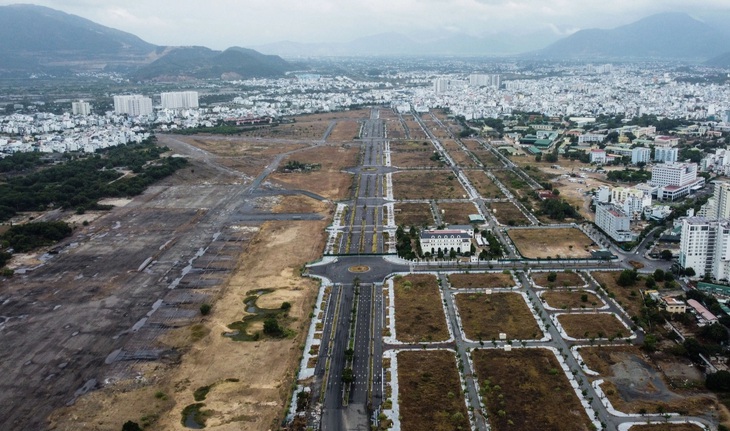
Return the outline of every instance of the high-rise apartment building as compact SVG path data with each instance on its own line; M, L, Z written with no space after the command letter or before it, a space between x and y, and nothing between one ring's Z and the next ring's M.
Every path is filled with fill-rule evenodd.
M661 200L673 200L680 198L689 194L691 189L695 187L701 187L704 183L704 177L697 178L697 164L693 163L662 163L653 166L650 184L654 186L658 186L657 198Z
M198 108L199 106L198 100L199 94L195 91L185 91L183 92L167 92L161 93L161 104L163 109L185 109Z
M496 74L470 74L469 77L469 86L474 87L488 86L489 87L499 88L501 84L501 79L500 75Z
M114 96L114 112L118 114L126 114L132 116L139 116L148 115L153 112L151 98L140 95L122 95L120 96Z
M634 164L644 163L645 164L649 162L650 160L651 149L644 147L636 147L631 149L631 163Z
M633 241L636 237L630 230L630 224L631 218L619 207L613 204L602 204L600 203L596 205L596 211L595 224L617 242L624 242Z
M700 211L700 215L709 219L730 219L730 182L720 181L713 181L714 192L712 197L708 199L708 202L704 205Z
M72 115L82 115L86 116L91 114L91 107L89 103L82 100L72 102Z
M685 269L692 268L698 276L709 275L717 280L727 280L730 275L730 219L712 219L701 217L689 217L682 220L679 261L680 266Z
M657 146L654 150L654 161L659 162L669 163L673 163L677 161L678 157L678 148L674 147Z

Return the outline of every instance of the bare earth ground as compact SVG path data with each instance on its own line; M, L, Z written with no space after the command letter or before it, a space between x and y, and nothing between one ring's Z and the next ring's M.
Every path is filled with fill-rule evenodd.
M201 386L214 385L204 402L213 413L207 422L206 429L229 430L272 428L283 416L285 404L300 354L299 346L305 336L308 315L317 291L317 282L298 276L301 265L320 256L323 245L325 222L269 222L264 225L240 259L239 265L223 288L210 316L200 320L202 328L195 325L182 327L166 339L174 347L188 348L179 365L170 367L163 364L148 364L142 371L146 382L119 389L114 385L80 399L74 407L61 410L54 418L58 430L96 429L117 431L125 420L141 421L142 416L158 416L154 430L181 430L181 411L186 405L194 403L192 392ZM263 288L276 290L271 294L262 296L257 305L264 308L277 307L286 300L292 304L292 315L296 320L292 326L296 333L293 339L236 342L220 335L230 330L226 326L244 315L242 300L247 292ZM153 396L158 391L164 392L168 399L164 402ZM79 427L78 418L84 418L91 428ZM206 334L196 341L198 332Z
M661 411L670 412L681 412L692 415L702 415L709 414L727 417L725 409L720 406L715 396L709 393L694 389L682 389L671 385L663 372L658 370L653 360L644 353L636 346L627 346L623 347L584 347L579 351L588 368L600 373L599 377L605 380L602 387L608 398L618 411L637 413L643 411L654 413ZM683 367L681 358L675 358L674 363L665 363L662 368ZM698 379L702 381L701 374Z
M472 185L474 186L480 195L484 198L503 198L505 197L498 186L488 177L484 171L478 170L473 170L469 171L464 171Z
M361 123L356 120L339 120L336 124L327 139L327 141L342 142L350 142L359 137Z
M631 287L625 287L619 286L617 282L620 272L595 272L591 273L595 280L610 293L614 295L616 300L631 317L640 315L643 302L639 289L641 288L639 284Z
M529 225L531 224L529 219L511 202L489 202L489 208L500 223L504 225L516 226Z
M44 423L47 412L61 402L74 400L73 391L87 382L93 391L77 399L75 405L57 410L49 419L55 430L117 430L129 419L156 430L181 430L181 410L193 402L192 392L201 387L211 385L203 410L210 411L207 428L227 430L276 428L284 413L316 289L316 282L298 277L301 265L322 255L327 220L238 224L220 223L241 210L284 212L319 212L327 219L331 205L299 196L269 196L242 200L240 195L247 180L240 172L256 175L279 151L305 147L297 142L279 140L252 150L252 159L216 156L230 141L210 139L210 152L198 150L183 141L165 137L169 146L190 158L191 165L149 189L146 193L96 221L71 240L79 244L71 253L58 255L65 272L44 269L32 274L41 284L62 287L53 291L36 287L36 281L26 287L24 302L49 310L37 315L45 328L6 322L4 328L5 345L15 345L9 335L16 332L35 347L0 351L2 374L14 377L16 364L37 362L24 370L26 387L40 387L32 380L43 379L44 393L34 392L45 401L39 404L14 392L18 387L8 381L2 387L2 412L5 421L33 414L38 423ZM285 300L293 305L286 326L293 331L290 339L237 342L220 335L245 314L242 300L247 292L267 288L275 292L260 297L257 306L277 309ZM117 346L134 355L160 351L159 359L117 361L106 367L103 359ZM159 294L165 294L163 305L137 333L128 330L148 311ZM168 290L169 285L191 258L196 259L191 272L180 280L181 288ZM323 163L324 167L354 160L359 149L343 148L346 155ZM210 315L201 319L198 306L203 301L215 304ZM317 179L296 184L302 188L323 182ZM12 356L25 351L32 362ZM123 292L118 290L131 282L133 288ZM57 313L53 307L59 301L65 301ZM200 257L192 256L200 250L209 250ZM64 290L64 296L48 296ZM18 311L17 299L10 302ZM66 294L64 285L73 286ZM261 330L261 324L248 330ZM53 350L60 343L60 353ZM344 190L350 186L342 180Z
M636 425L631 428L631 431L701 431L704 429L692 424L671 424L667 423L667 424L640 425Z
M587 258L591 256L589 249L594 242L578 229L572 228L559 228L557 229L512 229L508 230L508 235L522 255L527 258L545 258L549 257L556 258L559 256L562 258Z

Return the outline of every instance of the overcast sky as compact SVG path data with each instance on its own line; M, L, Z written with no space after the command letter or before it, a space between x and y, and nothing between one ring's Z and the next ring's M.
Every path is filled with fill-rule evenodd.
M285 40L304 42L348 41L363 36L386 32L396 32L412 35L424 34L432 36L445 31L457 31L475 35L500 32L529 32L548 29L560 34L568 34L582 28L613 28L655 13L670 11L687 12L698 18L723 16L730 19L730 2L726 0L439 0L157 0L38 0L33 3L72 13L105 25L132 33L151 43L162 45L200 45L221 49L231 46L253 46ZM19 2L0 0L0 6Z

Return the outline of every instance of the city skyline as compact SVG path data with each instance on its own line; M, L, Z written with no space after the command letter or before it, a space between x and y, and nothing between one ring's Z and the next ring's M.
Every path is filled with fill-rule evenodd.
M160 1L152 3L87 0L41 0L34 3L86 18L104 25L135 34L150 43L161 45L201 45L220 50L230 46L254 47L282 41L294 41L307 43L330 42L345 42L363 37L390 32L428 39L436 39L452 34L466 34L470 35L552 33L557 36L565 36L585 28L612 28L630 23L653 14L665 12L684 12L713 25L730 16L730 9L722 0L705 0L689 3L676 0L667 1L645 0L604 3L557 0L544 1L530 0L509 1L501 0L407 0L395 2L376 0L362 4L349 1L319 0L303 3L285 0L274 3L255 0L243 4L229 0L217 0L212 7L197 2L185 1L176 2ZM0 0L0 5L10 5L18 2Z

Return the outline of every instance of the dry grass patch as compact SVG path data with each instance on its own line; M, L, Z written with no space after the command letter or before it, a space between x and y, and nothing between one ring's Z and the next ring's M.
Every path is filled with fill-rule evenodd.
M398 398L401 420L401 430L406 431L412 430L419 431L431 429L436 430L454 430L458 429L467 430L470 426L460 380L456 365L455 354L450 351L439 350L437 351L404 351L398 353Z
M600 285L618 302L631 317L640 317L643 301L640 292L639 281L636 286L625 287L619 286L617 282L620 272L616 271L606 272L593 272L591 274Z
M554 308L571 309L591 308L604 306L605 304L599 297L592 293L582 290L559 290L545 291L541 296L549 306Z
M487 175L484 171L478 170L474 170L470 171L464 171L469 181L483 198L504 198L504 196L500 189Z
M604 382L601 387L609 400L617 410L630 413L652 413L675 412L687 415L705 415L709 411L718 411L720 407L716 397L710 393L690 388L684 389L671 384L665 373L658 368L653 358L647 355L637 346L622 346L620 347L584 347L579 351L587 367L599 373ZM671 364L663 364L661 370L671 368Z
M286 184L291 188L308 190L329 199L343 199L347 197L352 186L353 176L347 173L341 172L342 169L356 165L359 152L359 147L355 145L324 145L301 151L290 155L279 164L284 167L288 161L297 161L302 163L321 164L320 170L307 172L293 172L289 173L277 172L269 177L274 180Z
M456 295L455 299L459 312L466 337L473 340L488 340L497 339L500 333L505 333L509 339L538 339L542 337L542 333L531 311L521 295L517 293L500 293L491 294L477 293L464 293Z
M500 350L474 350L472 355L480 387L480 391L487 408L490 425L494 431L510 430L531 431L586 431L592 429L591 422L553 353L544 349L519 349L508 352Z
M442 303L436 276L426 274L410 274L405 276L396 276L394 280L395 302L395 325L397 339L404 342L425 342L444 341L448 339L449 335L443 310Z
M500 159L490 151L483 149L477 149L472 152L486 168L500 168L504 166Z
M547 228L545 229L512 229L508 230L508 234L521 254L526 258L536 259L543 258L589 258L591 255L589 248L594 244L592 240L581 231L575 228L563 228L551 229Z
M418 140L428 140L427 136L418 123L410 116L404 116L405 123L409 131L410 138Z
M361 123L355 120L339 120L336 124L327 139L328 142L334 141L336 142L351 141L359 138Z
M394 195L396 199L461 199L466 196L466 192L463 188L454 174L450 171L406 171L393 174L393 181Z
M398 226L403 225L408 227L413 226L428 226L433 224L434 222L431 212L430 205L425 203L401 203L394 205L395 211L395 221Z
M572 287L583 286L586 282L575 272L566 272L555 272L556 277L555 281L551 282L548 279L550 272L544 272L532 273L531 276L537 286L548 287Z
M470 224L469 217L470 214L478 214L478 210L474 204L470 202L451 202L447 203L438 203L437 206L441 215L443 222L447 224L468 225Z
M435 149L429 141L401 141L397 142L391 142L391 165L403 168L424 167L435 167L444 166L444 162L437 159L432 159Z
M470 273L466 274L462 273L456 274L450 274L447 276L452 287L457 289L468 288L506 288L515 286L515 282L510 273L494 272L487 272L483 273Z
M582 313L578 314L561 314L556 317L568 336L578 339L603 338L622 338L630 335L630 332L615 315L607 313Z
M331 204L311 198L311 197L303 195L285 195L280 197L278 204L273 209L273 213L331 213L333 209Z
M511 202L492 202L487 205L492 212L492 213L502 225L516 226L531 225L530 221L522 212L518 207Z

